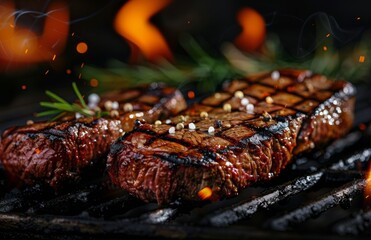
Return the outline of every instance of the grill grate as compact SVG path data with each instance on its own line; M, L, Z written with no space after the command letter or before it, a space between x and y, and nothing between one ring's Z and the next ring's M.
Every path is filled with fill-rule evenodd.
M273 229L282 231L287 229L292 225L302 223L311 218L318 216L322 213L340 204L345 201L350 201L356 195L362 192L362 191L365 186L365 180L364 179L353 181L322 196L318 199L304 206L294 210L272 221L271 225Z
M109 238L118 239L127 236L139 239L152 238L227 239L251 238L262 239L273 236L277 239L343 239L357 234L357 239L369 239L371 232L371 211L364 204L363 190L367 181L365 177L371 155L371 107L361 104L357 105L355 126L360 125L359 119L370 123L356 128L344 138L334 142L323 151L300 157L277 178L269 182L259 183L242 191L238 197L214 202L189 203L177 202L163 208L153 203L144 204L122 190L114 189L104 177L94 182L84 182L69 192L55 194L47 188L39 185L22 190L9 189L3 169L0 168L0 230L5 238L32 238L49 239L51 233L57 239L105 239ZM363 103L369 101L366 91L357 98Z
M293 181L280 186L276 187L272 190L247 202L242 202L238 203L233 206L227 208L212 214L212 216L204 218L201 222L207 225L218 226L226 226L250 216L256 212L260 209L266 209L270 206L290 196L306 190L316 184L321 178L323 174L322 172L314 174L308 175L297 179Z
M371 211L360 211L359 213L340 222L334 227L334 231L339 234L342 235L350 234L353 235L357 235L362 232L371 227Z

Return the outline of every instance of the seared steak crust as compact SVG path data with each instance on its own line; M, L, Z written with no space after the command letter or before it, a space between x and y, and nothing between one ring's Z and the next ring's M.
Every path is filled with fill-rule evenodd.
M24 184L29 185L39 182L58 188L68 181L77 181L80 177L81 171L93 165L98 161L102 161L102 157L107 153L112 142L122 135L126 131L131 130L136 119L152 122L161 117L167 117L180 111L185 108L185 102L181 94L176 89L160 86L152 86L111 93L102 97L103 103L108 100L113 101L118 101L121 106L118 117L94 118L77 118L71 117L62 121L36 123L31 125L11 128L6 130L2 136L0 148L0 156L2 163L10 178L18 186ZM132 110L124 111L122 107L126 103L130 103Z
M292 159L293 154L298 154L316 146L324 144L345 134L352 125L354 98L354 88L348 83L341 81L333 82L320 75L312 75L306 71L282 70L276 79L277 73L261 75L257 77L232 81L226 84L223 90L186 109L180 116L171 119L172 123L159 125L143 124L121 137L112 146L107 162L108 172L113 182L145 201L156 201L162 205L178 198L189 200L199 200L197 192L206 187L212 188L213 194L220 196L229 196L237 194L239 190L258 180L266 180L278 174ZM178 125L178 129L173 134L173 129L169 129ZM195 131L191 123L196 125Z

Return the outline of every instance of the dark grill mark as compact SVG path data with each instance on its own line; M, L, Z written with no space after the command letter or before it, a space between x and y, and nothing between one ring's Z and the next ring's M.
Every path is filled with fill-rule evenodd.
M102 96L100 105L104 105L105 101L118 101L122 103L131 103L135 109L132 113L124 112L121 105L119 112L120 116L116 119L111 117L101 118L84 118L76 119L71 115L58 122L45 122L37 123L27 126L16 127L4 132L0 147L1 160L6 170L13 181L20 186L40 182L55 188L67 186L69 181L73 182L79 180L84 169L97 167L105 161L103 157L109 152L111 143L121 136L124 131L128 131L135 124L138 129L141 124L135 115L136 110L143 112L143 118L148 122L153 122L158 119L160 111L167 117L180 111L185 107L185 103L178 89L159 87L153 88L138 88L134 90L127 90ZM157 100L150 104L141 102L144 98ZM113 153L119 150L117 141L111 152Z
M174 164L175 167L175 165L194 166L207 166L211 159L206 156L202 156L204 157L201 159L194 158L191 156L186 156L178 157L180 156L176 154L172 154L161 152L159 152L154 154L155 157L159 157L161 160Z
M140 198L148 201L157 200L160 204L171 201L176 197L195 200L197 190L209 185L216 192L226 196L234 195L241 189L260 179L267 179L279 173L289 162L294 154L298 154L318 145L323 144L344 134L351 125L352 91L348 91L349 95L340 95L336 93L352 87L344 82L334 82L321 78L307 78L305 84L312 84L306 91L322 88L324 93L330 92L331 96L325 101L318 101L320 95L313 96L317 101L313 101L310 97L299 96L287 89L291 87L304 86L300 81L286 75L293 81L282 88L271 86L269 81L261 82L265 78L238 80L236 84L231 84L234 90L239 84L245 85L239 90L245 93L245 97L252 96L248 99L254 106L254 114L248 113L240 99L225 84L225 89L207 98L196 105L190 107L182 112L183 117L174 117L171 124L164 124L156 130L156 126L145 124L133 130L133 133L122 138L124 151L109 156L108 162L123 161L127 164L123 168L109 170L112 180ZM135 164L135 169L144 166L141 173L132 174L131 162L130 157L125 157L133 151L141 154L143 161ZM156 184L167 186L171 183L169 187L160 189L147 180L146 171L150 180L153 171L156 171ZM174 134L169 134L167 130L171 127L175 127L179 121L183 121L185 129L177 129ZM324 114L340 120L339 126L329 124ZM310 100L313 108L297 110L298 106ZM338 106L345 109L344 115L335 115L332 111ZM137 189L130 184L138 181L143 183L141 190ZM192 131L186 127L191 123L195 124L197 129ZM141 133L149 130L153 131L148 136ZM169 173L166 167L170 164L173 170ZM201 114L201 110L207 110L209 114ZM120 164L110 164L110 166L120 166ZM204 166L201 168L193 168L193 166ZM241 84L244 80L249 84ZM273 102L267 97L272 96Z

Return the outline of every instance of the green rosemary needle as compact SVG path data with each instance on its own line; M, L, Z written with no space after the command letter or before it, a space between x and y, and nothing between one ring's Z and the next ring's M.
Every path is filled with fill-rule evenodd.
M37 117L54 116L51 120L57 120L69 113L76 114L80 114L86 117L100 117L109 115L109 112L103 112L98 109L93 110L89 108L75 82L73 82L72 85L73 90L79 102L80 103L70 103L61 97L56 94L48 90L44 93L53 101L49 102L40 102L40 105L45 108L50 109L36 114Z

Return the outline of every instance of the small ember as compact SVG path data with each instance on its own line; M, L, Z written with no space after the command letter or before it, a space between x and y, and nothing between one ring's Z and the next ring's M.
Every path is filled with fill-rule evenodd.
M82 54L86 53L88 49L88 45L84 42L81 42L77 44L76 47L76 51L81 54Z
M202 200L206 200L211 198L212 194L212 189L210 187L206 187L202 189L198 192L198 195Z
M359 128L361 131L365 131L367 129L367 125L363 123L361 123L360 125L359 123Z
M188 91L187 95L189 99L191 99L195 98L195 92L193 91Z
M359 61L360 63L364 63L365 61L365 56L361 55L360 57L359 55Z
M98 87L99 83L97 79L91 79L90 82L90 86L93 87Z

